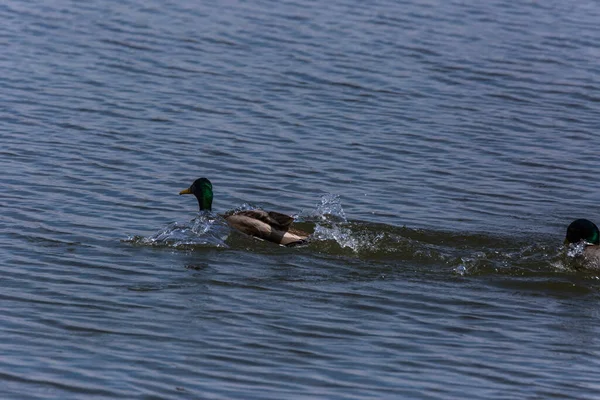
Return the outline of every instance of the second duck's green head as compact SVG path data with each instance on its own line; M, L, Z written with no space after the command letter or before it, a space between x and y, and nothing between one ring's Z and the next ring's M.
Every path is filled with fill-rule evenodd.
M199 178L187 189L182 190L179 194L193 194L197 198L200 210L206 210L210 211L212 206L213 195L212 186L211 182L206 178Z
M572 222L568 227L566 236L565 243L577 243L583 240L584 241L589 244L598 245L600 244L600 232L598 228L595 224L590 221L586 219L579 219Z

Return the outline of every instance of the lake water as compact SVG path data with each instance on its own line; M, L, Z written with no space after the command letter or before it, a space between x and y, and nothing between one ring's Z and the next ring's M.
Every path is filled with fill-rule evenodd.
M600 223L598 175L600 108L600 8L596 2L426 1L224 1L58 1L8 1L0 5L0 159L2 191L0 195L0 397L5 399L158 398L205 399L372 399L376 398L585 399L600 397L600 274L566 255L562 243L568 222L583 217ZM217 218L198 214L195 198L177 194L202 175L213 181L216 212L255 206L291 214L314 234L310 244L289 249L232 232Z

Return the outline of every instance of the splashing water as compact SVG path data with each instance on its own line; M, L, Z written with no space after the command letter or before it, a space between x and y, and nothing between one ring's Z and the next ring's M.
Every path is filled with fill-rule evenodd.
M342 207L341 202L339 195L327 194L321 197L321 203L317 206L316 213L323 219L337 220L339 222L346 223L347 221L346 215Z
M136 244L155 246L161 246L179 248L208 247L228 247L225 241L229 234L230 230L225 221L220 217L214 214L207 212L203 212L187 223L175 222L170 224L160 231L147 237L139 236L130 237L124 241Z
M317 224L314 231L313 236L313 240L321 240L319 241L333 240L337 242L341 247L346 247L350 248L356 252L360 246L358 240L352 236L352 232L347 228L338 225L334 225L330 227Z
M316 208L308 211L304 210L300 213L294 216L295 220L299 222L321 222L325 221L334 222L348 222L340 200L339 195L329 194L321 196L320 204L317 204Z
M346 215L343 209L339 195L331 194L325 194L321 199L314 210L305 211L296 216L297 222L315 222L315 227L314 232L311 237L312 242L318 241L322 242L333 241L342 248L348 248L356 253L362 250L373 249L374 243L380 240L384 237L384 233L362 232L357 233L353 231L353 224L348 222Z
M567 254L568 257L575 258L583 255L586 246L586 242L581 241L578 243L568 245Z

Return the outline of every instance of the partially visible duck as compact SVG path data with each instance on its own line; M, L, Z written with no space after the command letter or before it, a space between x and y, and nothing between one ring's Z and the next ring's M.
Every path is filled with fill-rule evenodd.
M576 244L583 242L585 247L584 248L583 256L587 259L595 259L600 261L600 232L597 226L587 219L577 219L568 226L565 240L565 244Z
M308 233L291 227L294 218L285 214L271 211L257 210L243 210L221 215L230 226L246 234L265 240L287 246L299 244L305 242L309 235ZM206 210L211 212L212 208L213 192L211 182L206 178L199 178L188 188L181 191L179 195L188 194L192 194L197 198L200 211Z

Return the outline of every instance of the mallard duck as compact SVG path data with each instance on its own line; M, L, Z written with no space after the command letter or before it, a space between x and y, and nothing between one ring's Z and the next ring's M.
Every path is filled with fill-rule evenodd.
M568 226L565 240L565 244L576 244L583 241L585 245L584 252L583 254L586 259L595 259L600 260L600 232L597 226L587 219L577 219Z
M222 215L228 225L244 233L261 239L288 246L295 245L305 242L309 235L309 233L290 227L295 218L281 213L256 209L257 210L245 210L229 213ZM179 195L188 194L192 194L197 198L200 211L206 210L211 212L212 206L213 194L211 182L206 178L199 178L188 188L181 191Z

